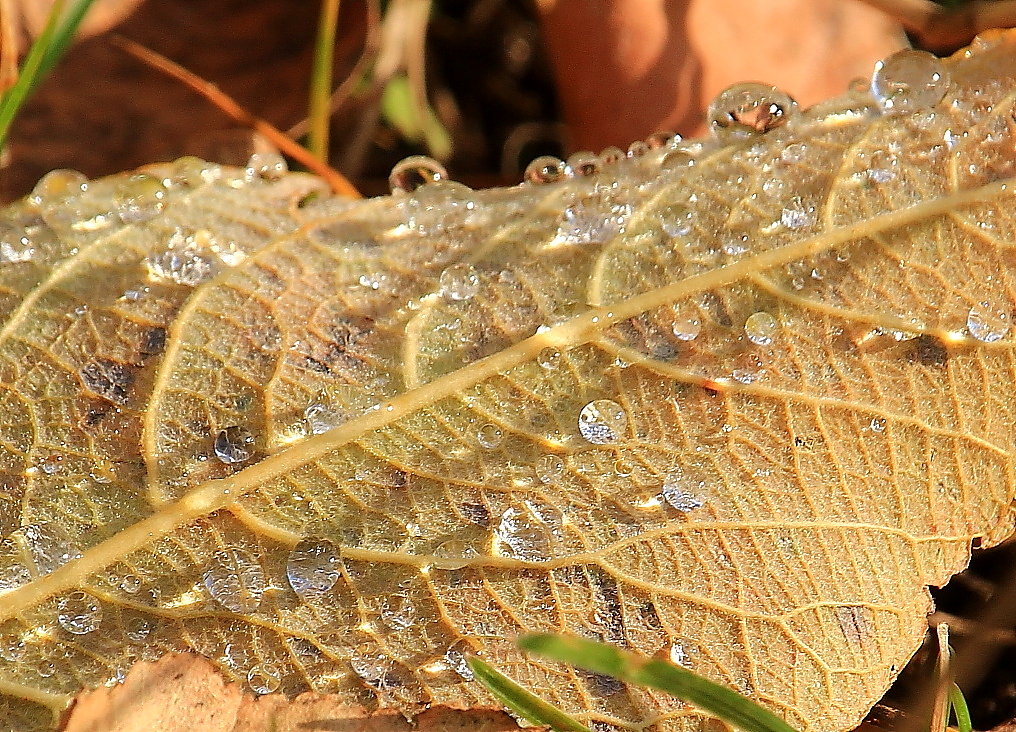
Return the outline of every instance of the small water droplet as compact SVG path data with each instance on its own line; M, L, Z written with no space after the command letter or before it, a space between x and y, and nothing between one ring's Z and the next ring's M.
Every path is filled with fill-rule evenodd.
M602 163L599 157L594 153L587 151L582 151L572 154L567 161L567 167L574 176L590 176L599 172Z
M155 282L172 283L193 287L209 280L216 274L217 268L202 243L210 240L210 236L186 232L178 227L170 238L166 250L148 255L144 262L149 279Z
M61 627L68 632L77 635L84 635L94 631L99 627L102 619L102 608L97 599L88 593L81 591L75 591L59 599L57 605L58 612L57 619Z
M677 315L673 323L672 330L675 337L682 341L690 341L694 340L700 335L702 328L700 320L696 317L681 315Z
M262 153L256 152L250 156L246 164L244 175L247 182L252 182L259 179L268 182L274 182L280 180L288 170L288 166L284 157L277 152L270 152Z
M553 454L545 454L538 459L535 466L535 473L539 481L544 484L549 485L556 483L562 476L565 470L565 464L562 458Z
M626 436L627 431L628 417L625 411L618 403L608 399L599 399L588 403L581 409L578 420L579 431L586 440L594 444L609 444L618 442Z
M642 140L636 140L629 145L627 152L627 158L640 158L646 155L650 150L649 144Z
M448 179L447 171L442 164L431 158L424 156L411 156L402 160L393 167L389 177L389 184L392 194L409 193L428 183L433 183Z
M546 347L537 354L537 363L543 368L549 370L556 370L560 365L562 354L558 349L551 347Z
M16 636L3 639L0 643L0 658L13 662L19 662L23 660L27 650L25 642L21 638Z
M599 154L599 158L603 166L608 166L615 165L626 159L626 155L624 151L617 147L611 146L602 150Z
M453 648L449 648L444 655L444 658L449 667L465 680L472 681L475 676L469 667L464 654L460 651Z
M1009 312L986 301L982 301L970 309L967 319L967 328L973 338L983 342L997 342L1007 335L1011 326L1011 320Z
M124 619L124 632L128 639L136 643L141 643L145 641L151 633L154 627L152 622L146 618L141 616L132 616Z
M672 131L659 131L649 135L645 140L646 145L651 149L655 150L674 146L681 142L682 138L680 135Z
M893 54L883 61L877 61L871 83L871 92L885 112L908 113L922 110L935 105L943 99L950 83L949 74L942 61L932 54L925 51L906 49Z
M233 547L215 552L203 573L203 582L210 595L221 605L228 610L238 613L251 613L259 607L265 587L265 578L263 570L257 559L249 552L243 549Z
M383 622L391 629L397 631L403 631L411 627L416 619L416 607L412 600L405 596L398 595L385 598L383 602L380 615Z
M368 685L374 688L381 688L385 686L388 676L393 674L395 670L394 662L382 653L367 646L362 646L352 653L349 662L354 672Z
M690 661L688 655L683 646L679 643L674 643L671 647L669 655L672 663L679 666L686 667L690 667Z
M662 494L667 503L675 509L685 513L699 508L704 505L704 501L698 494L704 486L704 481L692 479L686 472L680 469L676 469L669 472L665 478L662 488Z
M290 585L296 593L305 599L327 592L335 585L340 576L340 564L339 555L333 543L325 539L311 537L301 540L290 553L287 562L287 575Z
M509 547L512 556L524 561L548 561L551 539L549 528L528 510L516 508L509 508L503 512L495 532L499 540Z
M774 316L766 312L757 312L747 318L744 327L745 332L750 341L756 345L767 346L772 344L779 331L780 325Z
M886 428L886 419L878 417L875 417L870 420L869 427L872 432L880 434L884 432Z
M495 449L500 445L503 439L503 432L501 428L492 423L486 423L479 428L477 432L477 441L484 449Z
M756 134L766 132L785 123L796 110L797 104L791 97L777 87L755 82L749 82L734 85L721 92L710 104L707 113L707 123L715 138L725 142L746 138Z
M255 694L261 695L273 693L279 689L281 684L281 675L279 669L270 664L256 665L250 669L247 675L248 685Z
M798 229L814 225L816 220L816 213L814 207L806 204L798 197L793 197L790 202L790 205L783 208L781 214L780 223L788 229Z
M696 157L689 149L678 147L665 155L661 162L661 168L668 171L675 170L679 170L692 167L696 164Z
M161 180L150 175L142 173L130 177L116 194L117 213L122 221L129 224L144 222L153 218L161 213L165 207L165 201L166 189Z
M248 460L254 455L254 435L244 427L238 426L230 426L218 432L213 445L215 456L222 462L228 464L242 463Z
M57 169L45 174L35 185L29 197L30 203L35 206L40 206L44 204L79 194L87 189L88 180L85 175L75 170Z
M439 283L442 296L453 301L469 300L479 292L479 278L476 268L469 264L462 263L450 266L441 273Z
M524 172L524 181L533 184L544 184L557 182L567 177L569 168L565 162L555 156L540 156L529 163Z

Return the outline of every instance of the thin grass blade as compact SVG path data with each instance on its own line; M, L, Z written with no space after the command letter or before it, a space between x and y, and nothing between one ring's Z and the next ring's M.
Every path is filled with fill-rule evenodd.
M956 721L958 732L972 732L972 722L968 706L963 693L959 686L953 682L949 690L949 701Z
M532 634L519 637L518 646L527 652L594 672L608 675L632 684L661 690L696 706L735 727L748 732L793 732L793 728L774 714L730 689L705 679L685 669L664 661L627 652L608 645L580 638L548 634Z
M332 91L332 69L338 14L340 4L339 0L322 0L321 12L318 25L310 87L310 101L308 114L310 127L308 145L311 153L320 161L327 162L328 155L330 112L330 99Z
M483 661L474 657L470 658L467 662L475 677L494 697L506 707L534 724L546 725L559 732L591 732L588 728L525 689Z

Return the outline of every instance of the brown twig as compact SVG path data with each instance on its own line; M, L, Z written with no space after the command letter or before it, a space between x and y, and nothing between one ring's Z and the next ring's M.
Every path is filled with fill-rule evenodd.
M256 117L248 112L215 85L206 81L162 55L128 39L114 36L113 42L139 60L178 80L213 104L225 114L238 123L259 133L272 142L277 148L326 181L334 193L352 198L361 198L359 191L340 173L315 157L291 138L266 121Z
M951 51L965 45L978 34L990 29L1016 27L1016 0L974 0L955 7L946 7L929 0L861 0L867 4L881 10L898 21L915 36L923 47L937 51Z

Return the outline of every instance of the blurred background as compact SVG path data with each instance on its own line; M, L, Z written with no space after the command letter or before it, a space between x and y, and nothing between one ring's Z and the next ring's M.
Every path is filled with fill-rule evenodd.
M932 0L427 0L341 0L333 70L334 92L329 161L366 194L385 193L391 165L411 154L426 154L444 161L452 177L475 187L516 184L527 163L538 155L621 147L657 131L672 130L689 137L702 133L705 107L720 90L737 81L758 80L778 85L805 106L842 92L854 78L868 78L876 60L911 44L943 54L955 50L1011 9L1012 1L933 4ZM72 168L94 177L186 155L242 166L252 152L270 149L266 140L236 123L184 85L128 55L112 39L131 39L168 57L215 84L253 114L298 137L305 134L311 64L321 5L315 0L98 0L88 16L81 38L19 114L0 162L0 201L23 195L49 169ZM1016 552L1013 543L976 555L972 568L937 593L938 609L931 622L950 622L957 648L974 636L992 641L976 687L969 696L977 729L1016 724L1016 609L987 628L984 614L1009 595ZM42 27L51 3L44 0L0 0L1 56L22 53ZM906 707L909 693L927 681L937 651L931 642L921 650L886 701L889 707Z

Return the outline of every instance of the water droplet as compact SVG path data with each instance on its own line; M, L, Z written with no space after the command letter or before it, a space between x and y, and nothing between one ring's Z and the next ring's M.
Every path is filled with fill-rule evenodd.
M263 570L257 559L248 551L238 548L228 548L214 553L203 573L203 582L210 595L221 605L228 610L238 613L251 613L259 607L265 587L265 578Z
M586 197L578 200L565 208L555 239L557 243L584 244L603 242L612 238L623 230L632 212L632 205L602 199L598 197Z
M814 207L804 204L799 197L793 197L790 202L789 206L783 208L781 214L780 223L788 229L798 229L814 225L816 218L816 213Z
M312 538L302 539L290 553L287 562L287 575L290 585L296 593L305 599L327 592L336 584L340 575L340 559L334 544L326 539Z
M440 274L439 283L442 296L452 301L461 301L470 299L476 295L479 290L479 278L476 268L469 264L462 264L451 265Z
M363 646L350 655L350 664L353 670L365 683L374 688L384 688L388 676L394 673L395 669L394 662L382 653L367 646Z
M572 154L567 161L567 168L576 176L590 176L599 172L602 163L600 158L594 153L587 151L582 151Z
M383 622L391 629L397 631L404 631L412 626L416 618L416 607L412 600L405 596L398 595L385 598L383 602L380 615Z
M686 667L690 666L690 661L687 653L680 643L674 643L671 647L669 655L672 663L679 666Z
M676 469L669 472L665 478L662 488L662 494L667 503L675 509L682 512L688 512L701 507L705 502L698 494L704 485L704 481L695 481L681 469Z
M27 650L26 645L20 637L9 637L0 641L0 656L5 660L13 662L19 662L23 660Z
M473 681L474 675L467 662L464 654L460 651L453 648L449 648L444 655L444 658L449 667L457 673L463 679L469 681Z
M693 167L696 163L696 156L688 149L679 147L667 153L661 162L661 169L670 171Z
M531 184L545 184L558 182L567 178L570 172L569 166L559 158L547 155L538 157L529 163L524 172L524 181Z
M222 167L215 163L211 163L194 156L183 156L174 161L172 165L172 173L169 179L169 186L183 186L191 188L210 183L222 177Z
M579 431L586 440L594 444L608 444L615 443L624 438L627 432L628 416L622 407L616 402L606 399L599 399L586 404L580 411L578 422Z
M538 364L543 368L549 370L556 370L560 365L562 353L557 349L552 347L546 347L539 352L536 359Z
M57 620L61 627L68 632L77 635L84 635L98 629L102 619L102 609L97 599L91 595L82 591L76 591L59 599L57 605L58 611Z
M445 230L466 226L474 221L477 205L475 191L458 181L442 180L434 183L428 183L417 188L403 204L406 214L406 225L420 235L430 235Z
M535 466L535 473L539 481L544 484L549 485L556 483L562 476L565 470L565 464L562 458L553 454L545 454L538 459Z
M702 328L700 320L695 317L681 315L677 315L672 326L672 331L675 337L682 341L691 341L695 339L700 335Z
M549 527L527 509L509 508L503 512L495 532L499 540L509 547L512 556L524 561L548 561L551 539Z
M642 140L636 140L629 145L627 152L627 158L640 158L646 155L650 150L649 144Z
M710 103L707 113L707 124L715 137L724 142L747 138L754 134L766 132L785 123L796 110L797 104L791 97L777 87L756 82L750 82L733 85L722 92Z
M230 464L245 462L253 456L255 439L251 432L244 427L238 426L231 426L219 431L215 439L213 448L216 457L223 463Z
M479 428L477 432L477 441L484 449L495 449L500 445L503 439L503 432L501 428L492 423L486 423Z
M45 174L35 185L29 197L29 201L36 207L48 202L79 194L87 188L88 180L85 175L75 170L59 169Z
M599 153L601 164L605 166L614 165L626 159L625 152L619 148L611 146L606 148Z
M1011 325L1009 312L997 307L986 301L982 301L970 309L967 319L967 327L972 337L983 342L996 342L1007 336Z
M893 54L883 61L877 61L871 83L871 91L884 111L898 113L915 112L935 105L942 100L949 86L950 81L948 72L941 60L926 51L907 49Z
M886 428L886 419L878 417L875 417L870 420L869 427L871 431L875 433L880 434L884 432Z
M248 685L255 694L261 695L273 693L279 689L281 684L281 675L279 670L275 666L268 664L256 665L250 669L247 675Z
M344 417L334 408L326 404L319 402L315 402L308 405L304 411L304 420L307 426L308 431L312 434L321 434L328 431L342 422Z
M679 143L682 139L680 135L672 131L658 131L648 136L645 140L646 145L653 150L659 149L667 147L672 147Z
M250 156L247 162L244 175L247 182L251 182L258 179L268 182L274 182L280 180L288 170L288 166L284 157L277 152L256 153Z
M143 222L151 219L160 214L165 208L165 201L166 189L161 180L150 175L142 173L130 177L116 195L117 213L122 221L129 224Z
M697 214L696 208L688 203L680 202L665 206L656 213L656 217L660 224L661 229L670 237L684 237L692 233Z
M124 632L128 639L136 643L141 643L145 641L151 633L154 627L152 622L144 617L135 615L124 619Z
M750 341L756 345L767 346L772 344L779 331L780 325L774 316L766 312L757 312L747 318L744 327L745 332Z
M443 165L434 159L424 156L411 156L402 160L393 167L389 177L389 184L392 194L405 193L411 193L423 185L437 182L447 179L448 175Z
M203 245L211 241L211 237L206 233L188 233L178 227L169 240L166 250L148 255L144 261L149 279L155 282L172 283L192 287L210 280L217 272L217 268Z
M66 531L58 524L51 522L42 522L21 527L13 532L5 539L4 544L21 545L31 560L35 575L49 574L65 564L82 556L81 550Z

